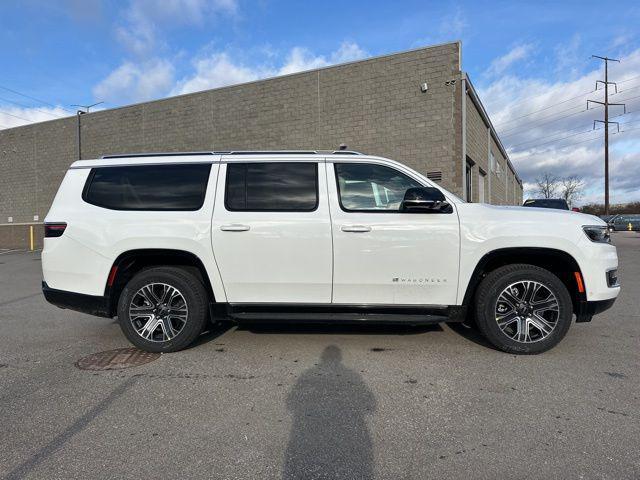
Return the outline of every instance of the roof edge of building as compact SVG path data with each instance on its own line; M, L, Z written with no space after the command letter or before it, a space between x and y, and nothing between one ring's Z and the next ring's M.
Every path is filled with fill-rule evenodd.
M365 58L303 71L263 78L250 81L192 92L151 100L124 105L92 112L84 113L83 116L98 116L104 112L124 109L148 105L201 94L213 91L217 91L264 82L272 81L316 72L320 72L355 64L359 64L368 62L425 50L451 45L457 45L459 62L462 42L459 40L454 40L432 45L424 46ZM41 121L4 129L0 130L1 132L29 126L54 122L76 117L73 114L66 117Z

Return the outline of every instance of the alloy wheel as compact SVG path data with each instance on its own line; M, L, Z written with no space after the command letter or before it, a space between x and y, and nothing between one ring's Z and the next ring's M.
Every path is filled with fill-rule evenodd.
M156 342L165 342L173 339L182 331L187 322L188 316L188 309L186 301L181 292L173 286L163 283L150 283L140 288L133 296L129 306L129 319L136 333L146 340Z
M499 294L495 307L495 319L502 333L513 340L522 343L531 343L540 341L548 337L554 330L560 316L559 303L555 294L545 285L536 281L524 280L510 284Z

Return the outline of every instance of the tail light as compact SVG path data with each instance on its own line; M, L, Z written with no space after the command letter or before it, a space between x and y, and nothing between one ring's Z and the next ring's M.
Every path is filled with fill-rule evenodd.
M67 226L67 223L44 223L44 234L45 238L51 238L58 237L62 236Z

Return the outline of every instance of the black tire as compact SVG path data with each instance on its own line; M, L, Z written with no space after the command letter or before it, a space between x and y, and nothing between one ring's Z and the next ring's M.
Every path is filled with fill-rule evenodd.
M572 300L566 287L558 277L549 271L536 266L525 264L513 264L496 269L487 275L480 284L475 294L476 312L476 324L483 335L492 345L505 352L517 354L537 354L547 351L559 343L565 336L571 324L573 312ZM546 336L539 330L534 329L531 337L535 339L536 332L540 339L527 342L515 340L501 329L496 318L496 311L497 307L504 308L497 303L500 295L507 287L521 281L532 281L541 284L556 297L558 308L557 319L554 326Z
M139 272L128 282L121 293L118 303L118 321L123 332L129 341L140 349L151 352L174 352L184 349L194 341L207 326L208 318L208 294L203 284L196 276L184 269L177 267L153 267ZM163 325L156 329L155 340L143 338L136 330L129 314L129 308L134 297L140 289L149 284L163 284L174 288L182 297L186 306L186 321L172 324L172 328L182 327L172 339L162 340L165 329ZM145 319L136 321L144 323ZM182 301L178 300L182 306Z

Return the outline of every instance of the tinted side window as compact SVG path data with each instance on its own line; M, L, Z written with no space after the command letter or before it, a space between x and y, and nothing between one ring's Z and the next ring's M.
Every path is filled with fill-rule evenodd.
M201 208L204 201L211 164L189 164L181 165L125 166L101 167L92 169L82 198L87 202L102 207L117 210L195 211Z
M348 211L381 211L398 212L406 190L413 187L421 187L422 185L399 171L385 166L372 164L348 163L342 164L336 163L335 166L340 202L342 209Z
M225 201L225 205L228 211L311 211L316 209L318 204L317 163L272 162L266 163L228 163L227 170Z

